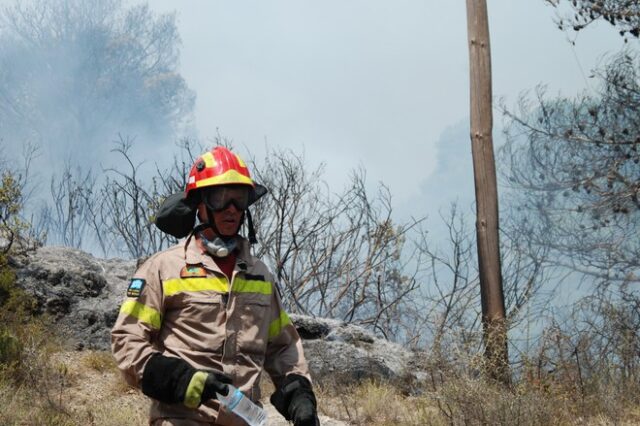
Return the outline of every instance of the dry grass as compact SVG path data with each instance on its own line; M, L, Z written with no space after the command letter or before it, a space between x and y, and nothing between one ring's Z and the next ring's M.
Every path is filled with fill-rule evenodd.
M418 396L404 396L391 386L371 382L342 389L338 394L330 389L319 389L320 412L330 417L342 420L354 425L432 425L436 426L457 425L630 425L640 424L640 406L627 406L602 395L604 400L598 403L583 404L571 396L547 390L542 391L522 384L516 389L508 389L482 380L468 379L458 379L438 387L437 391ZM607 403L611 404L607 410L602 409Z
M570 425L627 425L640 424L640 406L621 396L619 389L599 387L598 392L590 395L583 395L575 384L549 381L545 383L523 380L510 389L456 372L437 371L438 380L429 380L433 385L420 396L408 396L389 384L370 382L340 388L317 386L319 413L352 425ZM37 358L43 363L39 368L31 367L33 371L41 371L45 366L50 373L34 382L18 384L6 379L0 381L0 425L41 425L64 426L89 425L146 425L148 400L138 391L127 386L114 366L110 352L50 352L47 358ZM261 385L265 401L274 389L269 379L264 379Z
M341 389L339 393L332 389L319 387L317 390L319 403L319 411L327 416L356 425L416 425L439 424L434 422L438 417L438 410L434 402L426 398L409 397L401 394L398 389L390 385L373 382L367 382Z
M6 377L0 381L0 425L35 425L68 426L91 425L119 426L126 425L144 425L148 424L147 413L148 401L142 394L126 385L117 370L109 352L90 351L86 352L71 352L57 351L39 359L40 365L29 367L34 371L49 372L45 374L32 376L33 382L17 382Z
M113 356L110 352L104 351L87 351L82 358L82 362L85 366L98 372L117 371L117 365Z

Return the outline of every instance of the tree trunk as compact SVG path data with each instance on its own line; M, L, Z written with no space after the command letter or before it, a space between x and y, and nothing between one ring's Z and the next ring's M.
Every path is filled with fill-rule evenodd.
M509 383L510 379L508 364L508 357L504 301L501 272L498 227L498 201L495 163L492 138L492 96L491 61L487 7L486 0L467 0L467 16L469 47L470 79L471 135L477 214L476 225L483 326L487 370L490 376L504 383Z

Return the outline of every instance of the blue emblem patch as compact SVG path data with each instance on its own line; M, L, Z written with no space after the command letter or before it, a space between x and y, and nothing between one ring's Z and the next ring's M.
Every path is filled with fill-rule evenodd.
M127 290L127 297L139 297L143 289L145 284L145 279L135 278L133 279L132 279L129 286Z

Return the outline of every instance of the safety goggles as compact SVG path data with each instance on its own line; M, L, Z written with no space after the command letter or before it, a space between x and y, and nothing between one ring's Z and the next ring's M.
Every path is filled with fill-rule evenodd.
M244 185L233 186L229 185L225 185L217 187L209 188L203 192L203 201L207 207L214 211L221 211L227 209L232 203L238 210L243 211L247 209L249 205L250 192L250 188Z

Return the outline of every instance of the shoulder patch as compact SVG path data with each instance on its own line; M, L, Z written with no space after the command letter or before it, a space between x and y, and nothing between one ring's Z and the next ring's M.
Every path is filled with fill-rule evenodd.
M203 278L207 276L207 272L202 266L194 265L188 265L183 267L180 273L180 278Z
M144 279L137 278L133 278L135 279L132 279L129 286L127 290L127 297L139 297L146 283Z

